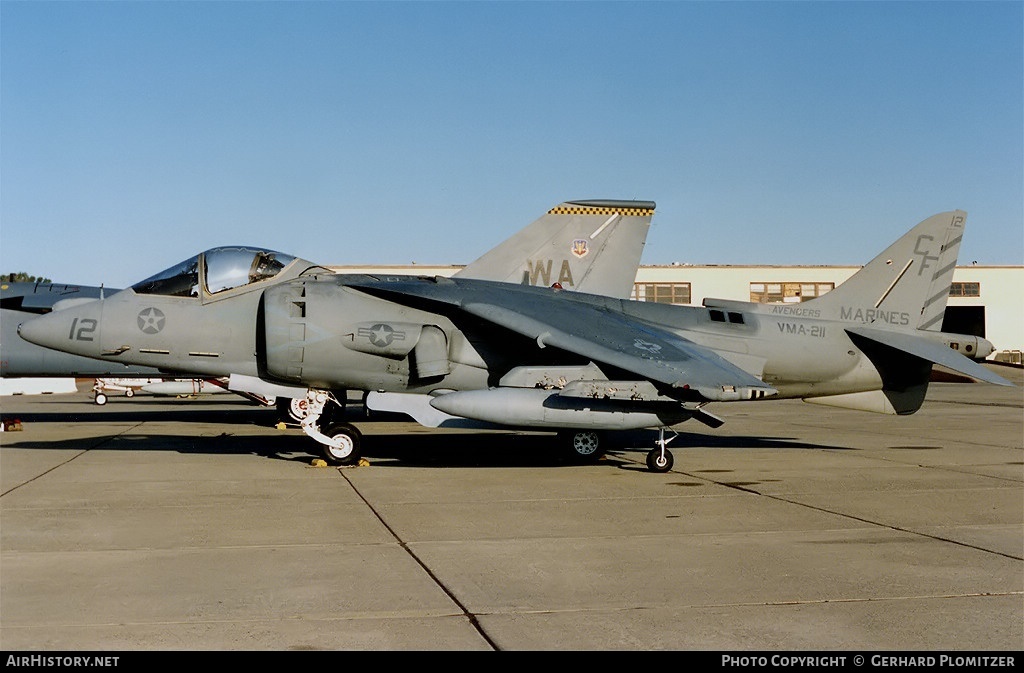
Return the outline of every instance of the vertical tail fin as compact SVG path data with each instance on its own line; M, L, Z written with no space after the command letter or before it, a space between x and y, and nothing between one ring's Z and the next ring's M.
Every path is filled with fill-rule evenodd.
M565 289L622 298L631 296L645 240L655 209L655 203L650 201L590 200L563 202L455 274L459 277L546 286L558 283Z
M915 329L940 330L966 221L966 212L957 210L934 215L918 224L838 287L822 296L804 303L803 307L819 309L821 318L863 323L875 323Z

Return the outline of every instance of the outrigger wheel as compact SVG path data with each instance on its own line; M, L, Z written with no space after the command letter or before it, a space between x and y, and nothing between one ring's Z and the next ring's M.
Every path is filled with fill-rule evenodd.
M661 473L668 472L673 467L674 459L673 455L670 451L659 448L655 448L648 452L646 459L647 466L650 471Z
M327 444L322 444L322 451L324 458L328 464L344 466L357 464L361 456L361 433L353 426L346 423L337 423L328 427L323 434L340 446L335 446Z
M659 434L658 447L649 451L646 457L646 463L649 470L653 472L662 473L667 472L672 469L674 462L674 457L672 453L666 449L666 444L678 435L678 432L671 438L666 440L664 436L664 427L660 427Z

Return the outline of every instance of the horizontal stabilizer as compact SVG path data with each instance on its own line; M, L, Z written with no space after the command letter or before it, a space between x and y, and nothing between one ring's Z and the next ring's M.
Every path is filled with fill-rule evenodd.
M1014 384L992 372L983 366L948 347L930 339L904 332L890 331L858 326L845 327L848 332L942 366L979 381L1002 386L1014 386Z

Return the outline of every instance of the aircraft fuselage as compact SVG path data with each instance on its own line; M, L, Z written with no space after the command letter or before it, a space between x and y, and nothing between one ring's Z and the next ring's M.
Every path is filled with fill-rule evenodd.
M425 393L437 390L465 390L491 387L512 368L526 361L537 366L565 361L566 355L546 351L533 341L466 318L428 300L417 307L401 305L348 285L349 277L328 275L295 278L266 288L213 299L139 294L130 289L49 319L61 321L48 326L52 346L90 357L203 376L247 375L291 386ZM770 316L758 313L657 304L565 292L566 299L585 302L629 315L712 349L728 361L778 389L778 397L798 397L877 389L882 383L878 372L838 323L793 315ZM365 282L387 286L377 278L359 277ZM546 292L544 288L525 288L527 301L531 291Z

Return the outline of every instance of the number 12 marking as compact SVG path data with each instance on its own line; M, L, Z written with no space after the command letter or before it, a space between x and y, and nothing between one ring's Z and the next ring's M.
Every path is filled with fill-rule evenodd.
M72 323L69 335L69 340L86 341L93 341L93 335L97 327L97 320L85 318L75 318Z

